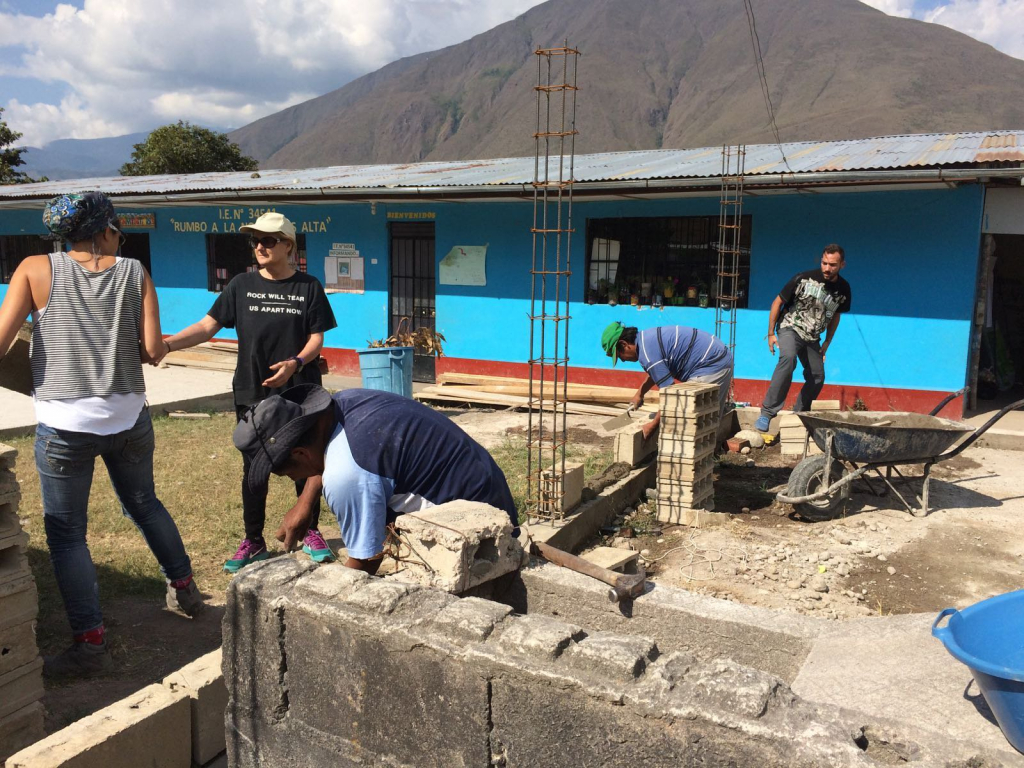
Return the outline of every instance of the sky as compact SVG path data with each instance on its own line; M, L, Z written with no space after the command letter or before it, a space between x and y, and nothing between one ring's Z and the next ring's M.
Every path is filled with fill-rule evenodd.
M542 0L161 0L0 0L0 104L6 124L23 134L20 146L41 146L58 138L99 138L149 130L180 119L222 130L232 129L331 90L402 57L455 44L519 15ZM887 14L943 24L989 44L1007 54L1024 59L1024 0L865 0Z

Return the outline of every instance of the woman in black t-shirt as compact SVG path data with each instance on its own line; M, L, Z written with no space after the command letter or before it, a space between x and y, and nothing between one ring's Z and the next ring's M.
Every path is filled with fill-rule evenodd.
M325 333L337 325L322 285L316 278L296 270L293 263L297 248L294 223L281 214L270 211L239 231L249 234L258 270L238 275L231 280L202 320L165 340L168 353L210 340L222 328L235 328L238 341L238 360L233 380L233 389L237 420L245 419L251 407L265 398L297 384L322 383L318 361ZM248 485L249 459L243 458L242 494L245 535L234 556L226 561L224 569L232 573L253 562L269 557L263 533L266 513L266 497L253 494ZM296 483L297 495L316 508L314 520L303 542L303 549L316 563L333 561L333 553L318 530L319 498L305 498L302 494L319 496L320 482Z

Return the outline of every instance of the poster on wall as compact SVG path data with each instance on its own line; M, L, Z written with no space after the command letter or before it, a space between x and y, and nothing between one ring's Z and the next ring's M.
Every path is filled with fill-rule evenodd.
M480 246L454 246L440 262L439 269L439 283L446 285L486 286L486 253L488 245Z
M364 265L363 260L353 243L334 243L325 260L324 270L325 280L325 290L328 292L365 293Z

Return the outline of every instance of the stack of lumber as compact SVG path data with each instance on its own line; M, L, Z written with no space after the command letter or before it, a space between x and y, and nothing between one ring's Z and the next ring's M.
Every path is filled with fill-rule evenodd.
M414 394L415 399L428 402L472 404L498 408L528 408L530 403L530 382L524 379L471 374L443 373L438 378L438 384L422 389ZM533 400L539 404L542 393L544 410L551 410L556 403L560 406L564 398L567 413L615 416L620 415L637 390L631 388L576 384L570 383L566 385L545 382L542 390L538 381L533 384ZM647 402L655 406L659 402L658 392L648 393Z
M713 384L681 383L663 389L660 407L661 420L658 438L657 483L657 516L663 523L690 524L694 517L692 511L698 509L714 509L713 471L714 467L713 453L715 448L720 417L719 388Z
M28 537L22 530L18 509L21 497L19 484L14 473L16 449L0 444L0 765L8 756L44 737L42 699L44 691L41 672L42 662L36 645L35 622L38 611L37 589L26 556Z
M190 348L172 352L165 357L160 365L179 366L211 370L234 371L237 363L237 344L217 342L206 342Z
M792 413L780 415L780 449L782 454L790 456L803 455L805 445L807 441L807 456L822 453L813 440L806 441L807 431L798 417ZM819 411L840 410L840 402L837 400L821 400L812 402L811 411Z

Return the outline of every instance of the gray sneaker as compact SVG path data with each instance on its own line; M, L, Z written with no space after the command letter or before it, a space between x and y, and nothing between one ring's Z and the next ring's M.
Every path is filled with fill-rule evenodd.
M193 578L186 587L181 589L176 588L168 582L166 596L166 605L169 610L193 618L200 613L204 606L203 598Z
M44 676L51 679L61 678L92 677L99 675L113 668L113 661L108 651L105 643L100 645L84 642L76 642L57 656L44 656L43 672Z

